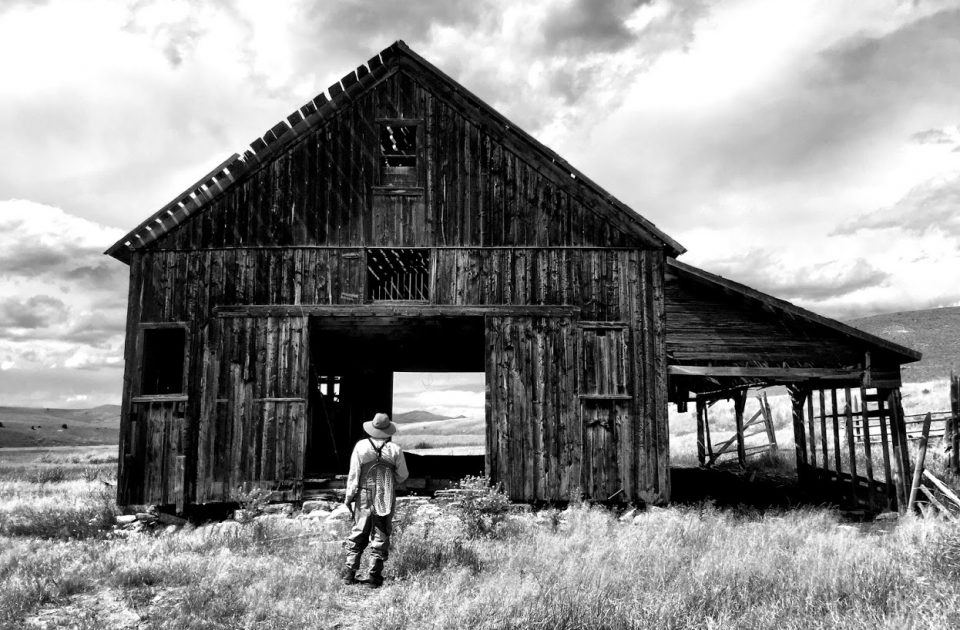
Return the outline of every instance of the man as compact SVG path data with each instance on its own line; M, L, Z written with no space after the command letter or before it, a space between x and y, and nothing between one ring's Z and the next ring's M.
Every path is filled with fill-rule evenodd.
M369 545L372 557L367 582L368 587L377 588L383 583L383 565L388 556L393 514L396 499L395 486L405 481L409 476L402 449L390 441L397 428L386 413L377 413L372 420L364 423L363 428L369 437L359 441L353 449L347 482L344 503L353 512L354 525L345 543L348 551L342 577L345 584L357 583L356 574L360 564L362 551Z

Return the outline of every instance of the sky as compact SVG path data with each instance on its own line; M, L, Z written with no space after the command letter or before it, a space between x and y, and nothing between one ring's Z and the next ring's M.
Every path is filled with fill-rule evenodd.
M960 1L710 0L558 0L302 1L0 0L0 405L85 406L119 402L128 268L101 252L216 165L397 38L407 44L689 249L680 259L828 316L842 318L960 304Z

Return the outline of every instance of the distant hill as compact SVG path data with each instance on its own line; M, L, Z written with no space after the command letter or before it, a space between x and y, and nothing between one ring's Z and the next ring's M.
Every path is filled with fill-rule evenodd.
M884 314L847 321L847 323L867 332L924 353L921 361L904 365L902 373L905 382L919 382L948 378L951 370L960 373L960 306Z
M423 422L430 422L459 419L464 418L462 415L454 417L443 416L422 410L411 411L394 414L392 420L398 424L420 423Z
M0 407L0 447L66 446L83 445L117 444L119 439L120 405L105 405L88 409L68 409L13 407Z

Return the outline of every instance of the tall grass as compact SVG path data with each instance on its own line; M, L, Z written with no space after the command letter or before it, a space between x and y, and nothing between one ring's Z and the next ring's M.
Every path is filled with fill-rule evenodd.
M702 506L650 511L633 524L623 524L609 511L579 505L560 513L558 529L531 516L514 517L515 528L506 536L469 538L456 511L431 508L399 518L394 549L387 563L388 585L374 594L338 584L345 523L332 528L305 520L276 518L243 525L191 527L177 533L45 543L22 537L0 538L0 580L6 585L0 596L0 624L13 625L40 607L57 609L85 594L100 602L104 593L119 593L116 603L146 616L155 627L206 628L257 627L269 628L353 626L387 628L679 628L950 627L960 613L960 558L943 553L958 538L943 522L908 520L888 534L843 524L832 511L812 510L746 516Z

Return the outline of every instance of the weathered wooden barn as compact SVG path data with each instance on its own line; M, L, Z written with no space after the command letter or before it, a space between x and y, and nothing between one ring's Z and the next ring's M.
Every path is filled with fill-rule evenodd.
M861 384L883 373L885 387L899 386L899 365L919 355L674 261L684 248L398 41L279 123L241 155L234 155L106 251L130 266L118 492L120 503L189 504L229 501L239 488L265 487L288 499L302 497L306 480L346 473L351 446L374 411L391 411L393 374L399 371L466 371L486 373L486 472L518 500L566 500L580 496L601 500L666 502L670 495L667 405L752 383L799 383L805 392L824 383Z

